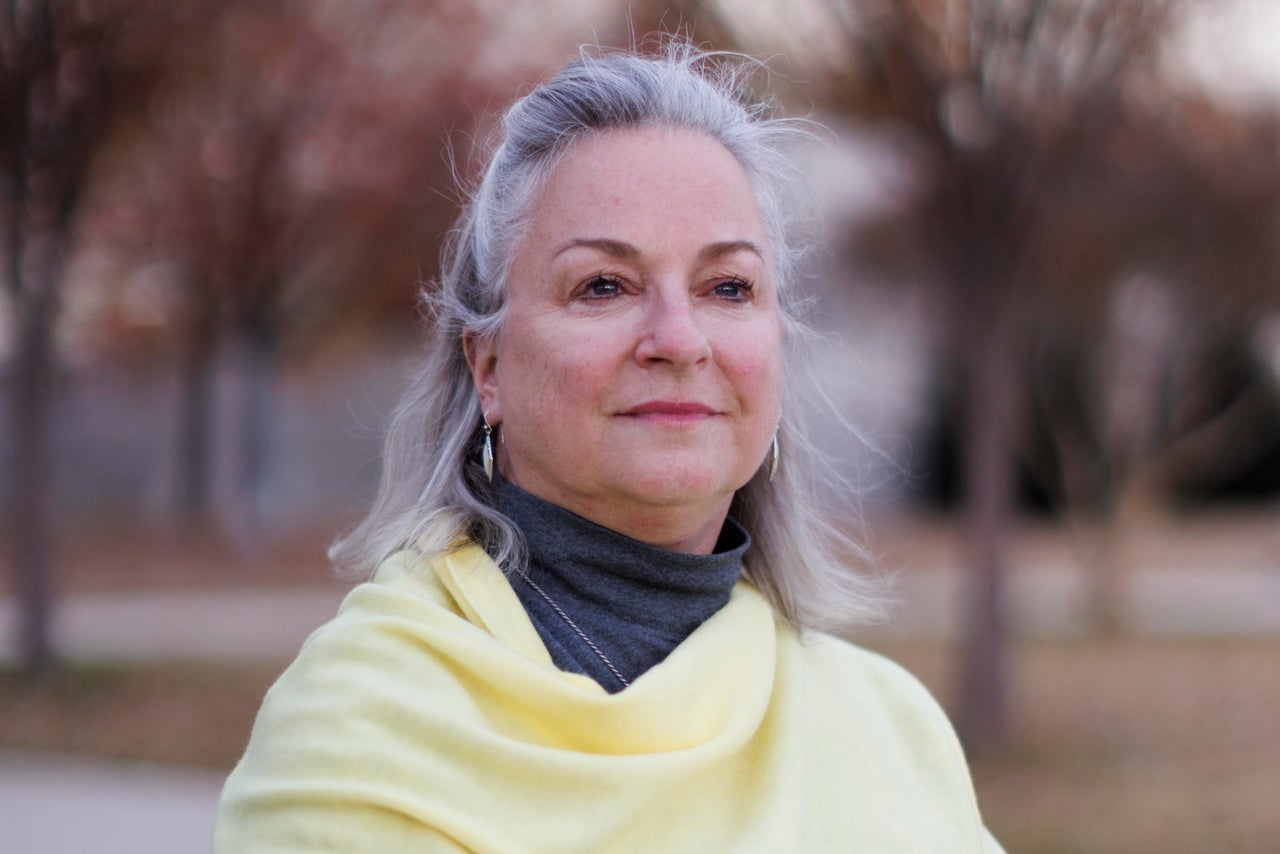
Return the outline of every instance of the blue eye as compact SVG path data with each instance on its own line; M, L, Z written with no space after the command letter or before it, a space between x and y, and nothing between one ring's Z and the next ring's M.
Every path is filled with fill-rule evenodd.
M716 296L731 301L746 301L751 291L751 285L745 281L739 280L732 280L715 285L714 292Z
M584 289L584 296L589 299L600 299L618 296L622 290L621 282L614 278L602 275L594 277L586 282Z

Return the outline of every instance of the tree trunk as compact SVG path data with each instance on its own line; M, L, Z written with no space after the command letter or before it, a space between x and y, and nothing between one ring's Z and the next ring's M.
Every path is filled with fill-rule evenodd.
M1158 515L1160 488L1152 467L1133 465L1110 496L1104 523L1105 529L1099 557L1090 568L1088 596L1086 601L1089 624L1096 636L1109 639L1123 635L1129 614L1126 592L1133 568L1132 531L1152 522Z
M22 669L33 674L44 670L54 662L51 636L52 588L51 574L52 482L50 438L53 374L52 326L54 311L53 299L47 291L31 295L20 308L17 352L13 365L11 405L13 472L10 521L14 563L20 606L18 647Z
M1086 619L1092 633L1099 638L1112 639L1122 635L1124 624L1123 581L1126 574L1127 557L1125 520L1119 511L1112 510L1098 520L1094 546L1091 557L1087 562L1088 591L1086 601Z
M177 494L181 520L185 527L194 522L209 509L211 494L211 446L213 407L214 371L212 318L203 318L196 323L180 368L178 447L177 471L178 475Z
M1063 514L1078 567L1085 586L1085 594L1083 619L1088 630L1100 637L1117 637L1122 629L1121 575L1127 561L1125 532L1117 508L1114 466L1100 470L1097 450L1060 434L1056 436L1064 503Z
M263 518L269 474L271 441L270 433L273 420L275 352L267 338L251 331L237 335L236 352L240 397L235 442L236 453L232 463L232 497L231 514L233 535L242 549L252 551L260 547L263 535Z
M963 456L964 510L964 555L969 575L956 723L967 749L972 753L997 750L1007 742L1009 725L1008 648L1005 585L1005 555L1012 495L1012 454L1009 432L1015 380L1011 363L1007 324L1001 323L997 314L971 310L971 322L965 325L964 355L965 433Z

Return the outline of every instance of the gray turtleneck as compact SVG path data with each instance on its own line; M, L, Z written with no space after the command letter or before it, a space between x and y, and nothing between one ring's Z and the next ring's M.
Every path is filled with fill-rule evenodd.
M512 585L558 668L588 675L613 694L665 658L702 623L727 603L751 540L735 521L727 519L712 555L698 555L673 552L634 540L595 524L528 493L496 476L498 507L523 532L528 548L529 562L526 575L511 577ZM590 646L582 635L594 643L618 674Z

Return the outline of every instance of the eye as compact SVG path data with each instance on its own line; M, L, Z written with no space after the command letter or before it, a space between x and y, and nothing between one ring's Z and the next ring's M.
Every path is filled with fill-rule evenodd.
M597 275L586 281L582 288L582 296L587 299L605 299L618 296L622 293L622 282L615 277L604 275Z
M712 292L719 298L734 302L744 302L748 300L752 290L752 286L749 282L739 279L733 279L717 283Z

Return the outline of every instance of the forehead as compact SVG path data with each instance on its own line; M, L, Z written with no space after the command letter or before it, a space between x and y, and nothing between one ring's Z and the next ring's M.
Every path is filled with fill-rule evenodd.
M715 139L699 132L665 128L647 128L603 132L581 140L555 167L533 206L529 236L544 240L583 237L619 238L646 248L677 250L683 246L698 247L712 242L749 241L767 249L766 231L752 183L735 157Z

